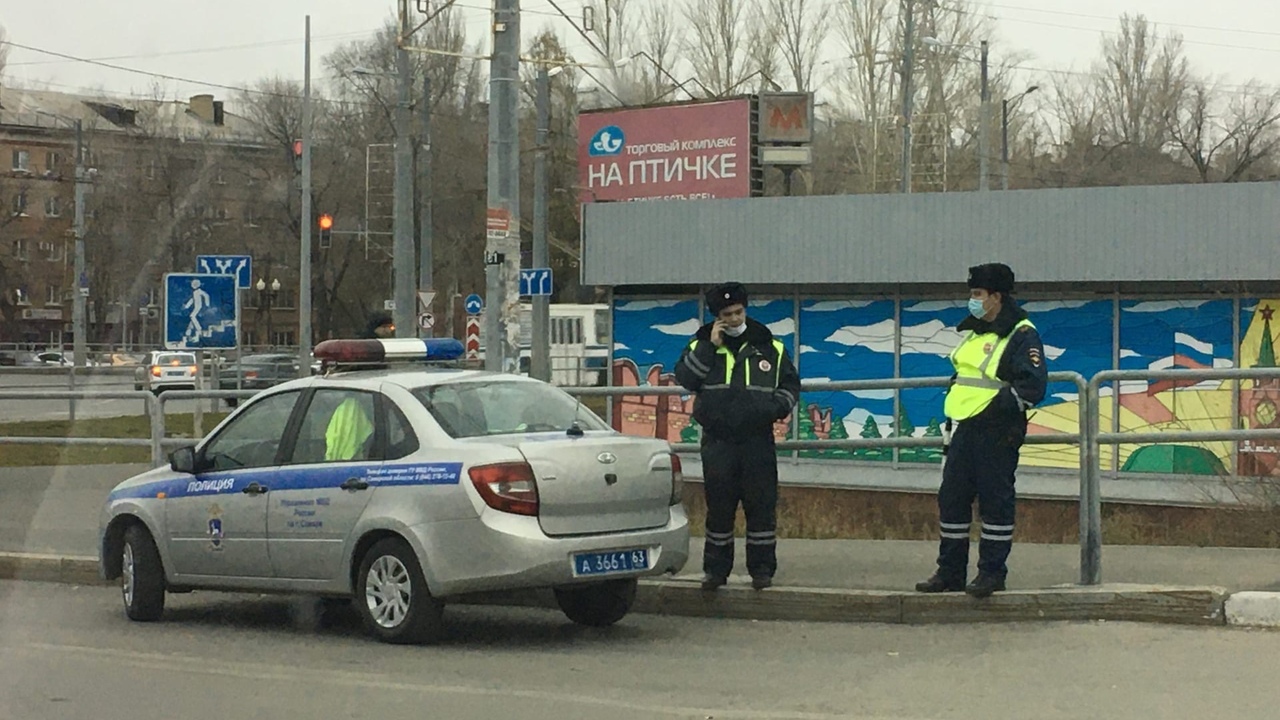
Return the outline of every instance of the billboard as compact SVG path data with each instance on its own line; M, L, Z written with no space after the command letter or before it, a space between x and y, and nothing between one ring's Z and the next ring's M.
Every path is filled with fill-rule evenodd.
M752 146L751 101L748 97L730 100L582 113L578 119L578 151L580 202L592 202L750 197L752 193L752 167L755 160Z

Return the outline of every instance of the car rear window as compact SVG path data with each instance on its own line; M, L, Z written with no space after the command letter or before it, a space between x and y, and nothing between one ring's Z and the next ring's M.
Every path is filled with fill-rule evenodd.
M554 386L539 382L502 380L490 380L447 383L419 388L412 392L449 435L459 438L539 432L566 431L576 422L583 431L608 430L608 425L578 400Z
M194 354L186 353L169 353L167 354L160 354L156 356L155 364L160 365L196 365L196 359Z

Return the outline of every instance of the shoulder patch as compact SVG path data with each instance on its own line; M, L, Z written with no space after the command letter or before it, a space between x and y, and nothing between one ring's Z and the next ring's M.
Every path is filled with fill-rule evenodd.
M1018 332L1027 332L1034 329L1033 326L1027 325L1022 325L1018 330Z

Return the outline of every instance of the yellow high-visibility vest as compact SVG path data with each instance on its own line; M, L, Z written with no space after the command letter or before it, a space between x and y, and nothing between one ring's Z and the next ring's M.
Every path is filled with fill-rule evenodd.
M756 367L757 373L753 379L752 363L747 363L744 367L744 384L748 387L765 387L773 389L778 387L780 380L780 368L785 352L785 346L781 341L774 339L771 346L775 356L773 362L757 363ZM716 351L718 356L722 357L725 367L723 385L728 386L732 384L732 378L738 359L736 355L726 347L720 346ZM695 338L689 345L690 352L696 351L699 341ZM707 384L715 385L714 381Z
M995 333L976 334L973 330L951 353L950 358L957 376L947 393L944 406L946 416L958 422L970 418L982 412L995 398L1001 389L1010 384L997 378L996 374L1003 354L1011 337L1023 327L1035 327L1029 320L1024 319L1018 323L1006 337L1002 338Z
M326 431L326 461L349 461L365 458L359 457L367 440L374 433L374 426L361 407L359 402L353 398L347 398L338 407L331 418Z

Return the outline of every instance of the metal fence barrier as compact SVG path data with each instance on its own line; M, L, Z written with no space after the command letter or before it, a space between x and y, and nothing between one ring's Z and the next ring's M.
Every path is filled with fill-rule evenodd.
M1076 372L1049 373L1049 383L1073 383L1079 392L1079 432L1028 435L1027 445L1078 445L1080 450L1080 496L1079 501L1080 585L1101 584L1101 487L1100 446L1139 443L1162 444L1166 443L1263 439L1280 439L1280 428L1132 433L1100 431L1100 392L1103 383L1128 380L1144 381L1155 380L1197 381L1202 380L1280 380L1280 368L1256 368L1248 369L1218 369L1103 371L1088 380ZM164 405L171 400L252 397L258 390L171 390L157 396L147 391L92 392L76 391L17 392L0 390L0 400L91 400L128 399L145 401L150 428L150 438L84 438L0 436L0 444L120 445L150 447L153 466L165 464L165 448L189 445L192 439L166 438ZM941 447L942 437L853 438L833 440L786 440L776 443L780 450ZM802 392L828 392L946 387L951 378L933 377L802 383ZM627 387L568 387L564 390L578 397L622 397L688 395L688 391L678 386L635 386ZM671 443L677 452L697 452L700 446L690 443ZM204 434L197 415L195 436Z

